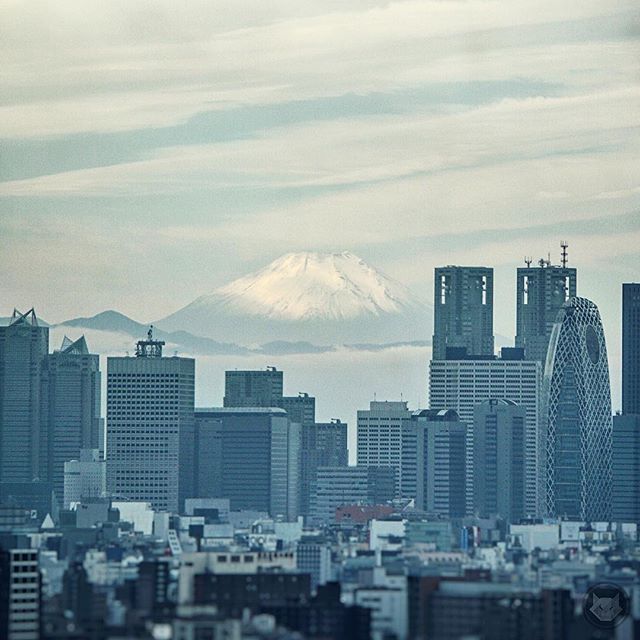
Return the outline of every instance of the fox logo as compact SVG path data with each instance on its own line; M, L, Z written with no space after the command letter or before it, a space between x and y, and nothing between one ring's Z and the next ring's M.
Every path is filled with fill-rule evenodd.
M599 597L593 592L592 599L592 604L590 610L596 618L602 622L613 622L618 615L624 611L620 605L620 594L616 594L615 597Z

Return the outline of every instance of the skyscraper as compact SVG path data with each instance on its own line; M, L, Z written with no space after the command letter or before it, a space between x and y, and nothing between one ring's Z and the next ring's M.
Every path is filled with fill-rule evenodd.
M300 490L300 513L305 516L310 514L310 498L313 481L318 467L323 466L335 467L348 465L348 424L339 420L334 420L329 423L315 423L309 426L302 426Z
M278 402L283 396L283 372L278 370L274 367L269 367L265 370L225 371L225 393L223 403L224 407L272 407L279 406Z
M461 353L467 356L494 356L493 317L493 268L483 267L447 266L435 268L433 358L440 361Z
M415 508L448 518L463 517L466 511L466 437L467 427L460 419L456 411L428 409L413 412L411 419L403 424L402 453L402 497L415 499Z
M43 363L48 351L49 331L47 327L39 326L35 311L31 309L24 314L14 310L9 326L0 327L0 482L28 483L35 479L46 479L47 465L46 437L43 431L41 385L41 375Z
M612 470L612 519L617 522L634 522L640 524L640 415L636 414L613 415Z
M217 497L230 499L232 510L255 509L294 520L298 514L300 471L301 426L290 421L285 410L278 408L248 407L226 408L198 408L195 413L196 425L196 441L199 447L194 456L198 485L195 490L199 497Z
M99 355L90 354L84 336L74 342L65 337L60 349L46 356L42 372L43 390L43 398L46 403L46 410L43 417L46 422L48 477L52 484L58 500L62 502L64 490L64 463L70 461L79 459L81 449L104 449L100 409L100 384Z
M120 498L150 502L154 508L177 512L184 498L192 492L193 471L194 385L195 361L189 358L176 357L162 357L163 342L154 340L150 329L147 341L138 341L135 357L108 357L107 372L107 482L109 491Z
M371 401L369 410L358 410L357 415L357 465L362 466L389 466L394 468L396 476L396 494L400 496L402 477L402 431L404 422L411 419L411 413L405 401Z
M544 379L543 396L543 425L545 465L541 475L546 481L546 510L549 516L563 516L583 520L607 520L611 518L612 476L612 426L610 385L605 338L599 313L595 304L589 300L578 297L569 299L564 305L553 328Z
M524 408L509 400L488 399L475 407L473 427L474 437L474 511L481 516L500 516L512 523L517 522L524 516L525 482L525 431L526 413Z
M559 311L568 299L576 296L576 286L577 274L576 269L567 267L566 249L567 245L563 243L562 266L551 265L550 261L541 259L536 267L529 266L517 269L516 339L515 345L524 349L526 360L538 360L544 365L546 358L551 332Z
M539 487L539 409L542 367L538 361L528 361L520 359L502 357L491 360L453 360L431 361L429 372L429 402L432 409L454 409L459 415L461 420L470 427L473 423L475 406L491 398L500 398L512 401L524 407L526 412L525 453L525 510L527 516L536 516L538 511ZM469 469L473 464L473 430L468 428L468 505L472 509L472 484L473 474ZM503 356L513 351L502 349Z
M622 315L622 408L623 414L633 414L640 415L640 283L623 283Z

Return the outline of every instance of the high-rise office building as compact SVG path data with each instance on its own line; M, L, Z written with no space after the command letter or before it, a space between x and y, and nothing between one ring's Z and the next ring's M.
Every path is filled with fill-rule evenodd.
M278 370L274 367L267 367L266 370L225 371L225 393L223 403L224 407L272 407L279 406L278 402L283 396L283 372Z
M305 428L315 424L315 398L304 392L300 392L297 396L283 396L277 399L277 404L271 405L285 409L291 421L300 424Z
M525 481L525 429L526 415L525 408L510 400L488 399L475 407L473 427L474 437L474 512L484 517L499 516L510 522L518 522L524 515Z
M411 413L405 401L371 401L369 410L358 410L357 415L357 464L364 467L371 466L389 466L395 469L396 477L396 494L398 498L401 494L402 474L402 438L403 424L411 418Z
M543 434L545 441L545 464L540 476L546 480L546 513L553 517L567 517L582 520L609 520L611 516L612 446L612 426L610 385L605 338L599 313L595 304L589 300L579 297L570 299L564 304L552 331L543 388Z
M48 352L49 328L39 325L35 312L31 310L24 314L15 310L8 326L0 326L0 482L17 483L28 483L36 479L46 480L47 470L46 440L42 419L43 399L41 395L41 375L44 359Z
M456 354L479 357L494 356L493 316L493 268L484 267L447 266L435 268L433 360L443 360Z
M305 516L310 514L310 500L312 484L314 480L317 468L321 466L335 467L348 465L348 424L336 419L328 423L315 423L309 426L302 426L300 493L300 513Z
M640 415L636 414L613 415L612 466L612 519L616 522L634 522L640 524Z
M448 518L463 517L466 511L466 436L467 428L455 411L428 409L414 412L409 420L403 426L402 451L402 497L414 499L417 509Z
M87 498L98 498L106 496L106 462L100 453L99 449L82 449L77 460L65 461L64 467L63 507L68 510L73 502L79 502Z
M633 414L640 415L640 283L623 283L622 315L622 408L623 414Z
M283 396L283 372L278 370L274 367L267 367L267 370L259 370L225 371L225 392L223 405L228 408L247 407L260 408L279 407L286 410L290 420L305 427L311 425L315 422L315 398L304 392L300 392L297 396Z
M561 308L568 299L576 296L577 276L576 269L567 267L567 245L563 243L562 266L551 265L549 260L540 259L537 267L532 267L528 262L527 267L517 268L516 336L515 341L516 347L524 348L526 360L537 360L544 365L552 329Z
M101 380L98 355L90 354L84 336L74 342L65 337L60 349L46 356L42 372L43 393L46 409L43 413L43 418L46 424L47 444L47 476L51 482L58 500L62 502L64 490L64 468L65 462L78 459L82 449L104 449L100 410Z
M503 357L489 360L435 360L430 363L429 376L429 400L431 409L453 409L458 413L462 422L469 426L467 442L467 505L472 510L473 464L473 433L472 429L475 406L491 398L500 398L512 401L524 407L526 414L525 451L525 516L537 516L539 489L538 485L539 449L541 445L539 441L540 393L542 373L542 365L537 361L525 361L514 356L522 357L521 350L502 349Z
M292 520L298 516L300 472L301 426L289 420L286 412L279 408L246 407L198 408L195 413L197 447L194 458L197 482L195 491L198 497L229 498L232 510L253 509L268 513L274 517L281 516Z
M156 509L178 512L184 498L191 496L193 490L194 386L195 360L188 358L162 356L163 342L154 340L150 329L147 341L138 341L135 357L108 357L107 372L107 489L118 498L150 502Z

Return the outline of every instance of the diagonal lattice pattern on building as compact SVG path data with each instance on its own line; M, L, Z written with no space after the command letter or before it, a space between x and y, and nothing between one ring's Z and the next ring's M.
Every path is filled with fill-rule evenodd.
M593 521L609 520L611 513L611 465L612 423L610 385L605 337L599 312L595 304L585 298L575 297L569 299L560 311L552 332L545 369L543 396L543 445L546 461L546 472L542 475L547 515Z

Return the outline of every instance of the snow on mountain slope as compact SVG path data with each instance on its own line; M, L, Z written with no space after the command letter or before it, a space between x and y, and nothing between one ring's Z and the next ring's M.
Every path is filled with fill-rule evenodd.
M416 313L422 316L428 307L418 301L405 286L383 274L349 252L329 254L311 252L287 253L260 270L239 278L198 299L167 317L157 321L158 326L167 330L181 329L216 338L246 344L276 340L306 340L319 344L369 340L382 341L426 339L425 320L415 318Z
M206 305L217 301L235 311L274 319L303 320L314 318L324 318L337 320L357 317L363 314L398 313L411 302L410 294L404 286L377 271L353 254L346 252L338 254L303 253L286 254L259 271L240 278L220 288L210 296L205 296L197 300L193 305Z

